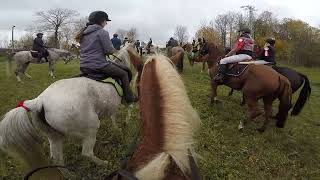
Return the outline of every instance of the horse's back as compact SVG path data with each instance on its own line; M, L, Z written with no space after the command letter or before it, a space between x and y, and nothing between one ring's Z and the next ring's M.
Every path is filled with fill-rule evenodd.
M248 68L248 69L247 73L245 73L248 78L248 83L251 83L247 86L249 86L254 89L257 90L258 88L265 93L274 93L277 89L279 86L279 76L282 76L269 66L263 65L258 65L250 64Z
M98 121L101 116L110 115L113 113L121 102L121 98L117 94L116 90L112 85L99 82L83 77L77 77L79 78L74 78L59 80L52 84L38 96L42 101L42 105L45 112L45 117L48 124L60 132L70 134L81 134L78 130L87 127L100 126ZM95 122L91 122L94 118Z

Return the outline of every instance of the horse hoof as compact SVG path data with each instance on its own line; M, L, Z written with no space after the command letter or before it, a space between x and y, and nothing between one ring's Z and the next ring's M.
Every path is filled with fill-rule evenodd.
M258 128L257 131L261 133L263 133L265 130L265 128Z

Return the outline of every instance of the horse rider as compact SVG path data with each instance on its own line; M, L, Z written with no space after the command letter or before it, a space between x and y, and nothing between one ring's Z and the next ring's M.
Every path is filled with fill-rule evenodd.
M275 65L276 64L275 59L275 38L267 38L265 42L265 44L262 52L258 58L259 60L263 60L270 63L271 64Z
M126 37L125 37L122 44L125 45L128 41L129 43L129 39Z
M150 38L149 42L147 44L147 48L146 46L147 52L147 54L150 54L151 50L152 43L152 39Z
M111 40L113 46L116 50L120 50L120 48L121 44L122 44L120 39L118 38L118 34L114 33L116 34L113 34L113 38Z
M167 46L167 56L170 57L172 56L171 50L174 46L175 47L179 46L179 44L177 40L175 40L172 36L167 43L166 48Z
M77 34L76 39L80 44L81 51L80 56L80 69L83 73L90 74L94 73L99 74L103 74L107 76L112 78L121 80L124 93L124 98L127 103L135 102L138 100L133 94L130 88L129 79L127 71L122 68L118 65L111 62L110 59L106 59L106 55L111 55L116 51L113 47L111 40L107 31L103 29L107 24L108 21L111 21L106 13L102 11L95 11L90 14L88 19L89 21L83 29Z
M240 36L235 44L234 48L222 59L220 61L218 72L214 79L216 82L223 83L225 74L227 69L227 64L232 63L234 63L252 59L254 46L254 40L251 36L251 30L248 28L243 28L239 30Z
M135 45L137 51L139 54L140 48L140 41L138 40L136 40Z
M171 37L168 42L168 47L174 47L179 46L179 44L177 40L176 40L172 37Z
M42 39L43 35L43 33L37 33L36 37L33 42L33 46L32 50L37 51L38 53L38 57L39 63L43 57L47 60L45 61L48 62L48 59L47 58L49 54L46 48L48 48L48 47L44 45L44 43Z

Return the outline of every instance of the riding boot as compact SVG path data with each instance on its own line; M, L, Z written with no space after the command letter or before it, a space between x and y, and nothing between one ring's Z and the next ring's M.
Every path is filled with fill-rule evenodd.
M45 58L46 62L48 62L48 58L46 56Z
M130 87L130 85L128 75L125 75L125 77L122 77L121 80L124 93L124 98L126 102L126 103L130 104L138 101L138 98L135 96L134 95Z
M225 64L220 64L219 66L217 75L214 77L214 81L218 83L223 84L225 75L227 69L227 65Z

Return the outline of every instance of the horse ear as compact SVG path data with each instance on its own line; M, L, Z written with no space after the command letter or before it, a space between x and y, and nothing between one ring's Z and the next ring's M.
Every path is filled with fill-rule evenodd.
M141 60L140 56L136 54L136 53L131 50L133 49L127 49L128 53L130 57L130 60L133 65L138 72L142 69L143 65L143 61Z
M183 52L179 51L179 52L175 54L175 55L170 57L170 60L174 63L172 64L177 65L179 61L180 61L182 57L181 57L183 54Z

